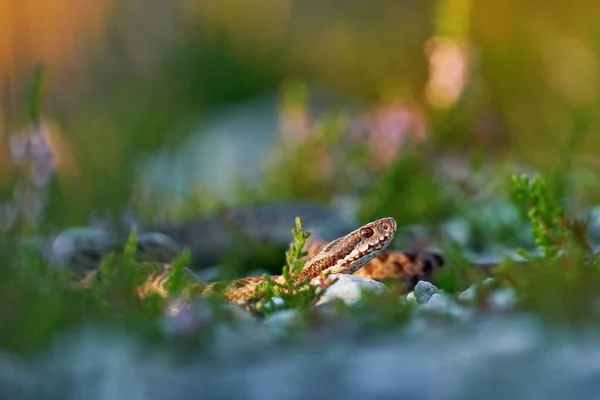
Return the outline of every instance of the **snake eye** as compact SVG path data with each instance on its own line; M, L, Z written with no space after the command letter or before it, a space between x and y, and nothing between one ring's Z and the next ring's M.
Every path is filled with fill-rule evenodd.
M370 238L374 233L373 229L369 228L362 228L360 232L361 236L365 238Z

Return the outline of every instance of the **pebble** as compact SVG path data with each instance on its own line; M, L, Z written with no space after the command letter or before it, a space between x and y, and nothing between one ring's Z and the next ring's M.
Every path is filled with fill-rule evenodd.
M473 302L475 299L476 294L477 290L477 285L472 285L457 296L458 300L465 302Z
M514 308L517 300L516 293L513 289L509 288L501 288L492 292L489 297L489 302L493 309L500 311L506 311Z
M256 318L242 308L232 303L223 303L218 305L218 309L216 309L205 299L195 299L191 301L183 299L175 298L169 300L161 322L163 332L169 335L184 335L193 334L203 327L208 326L217 319L244 325L250 325L257 322Z
M94 267L97 263L94 257L95 262L84 257L82 249L86 250L89 249L98 253L98 249L104 250L115 244L114 240L106 230L101 228L87 227L73 227L63 231L51 241L49 258L51 262L59 266L70 266L76 253L83 254L76 262L90 264Z
M280 297L274 297L269 301L264 303L264 310L268 311L272 311L283 310L285 305L285 301Z
M448 310L453 306L452 301L448 296L442 293L434 293L429 300L422 305L426 307L424 308L440 311L444 311Z
M434 294L438 293L439 289L431 283L426 281L419 281L414 289L414 296L418 304L423 304L427 303Z
M445 293L439 289L432 283L425 281L419 281L415 287L414 291L409 293L406 297L406 301L417 305L417 317L422 311L446 314L458 318L463 318L469 316L470 314L469 310L456 302L453 297Z
M514 308L517 300L515 291L511 288L503 287L491 291L488 296L488 304L493 310L502 311L506 311ZM496 281L492 278L487 278L479 284L476 284L471 286L457 296L458 300L469 303L474 301L477 291L481 287L489 286Z
M368 278L357 276L344 274L336 275L332 274L329 278L337 278L337 281L327 288L325 292L318 302L317 305L332 301L336 299L341 299L346 305L352 305L361 299L363 291L371 291L380 294L389 289L386 286L380 282Z
M491 285L495 282L495 278L487 278L480 283L472 285L464 291L460 293L457 297L460 301L471 302L475 300L476 294L479 288Z
M157 232L146 232L138 234L137 239L138 252L136 254L136 259L139 261L151 261L170 262L180 254L183 248L170 237L164 234Z
M92 269L97 267L100 258L107 254L113 247L118 245L118 240L112 232L100 227L72 227L63 231L50 242L49 255L50 262L61 267L71 267L81 269ZM158 232L144 232L137 235L137 241L138 251L135 258L139 261L149 261L170 262L181 253L182 249L171 237Z
M168 335L190 335L197 331L200 327L208 324L213 318L213 313L209 306L203 302L191 302L178 298L168 300L166 309L161 321L161 326L164 333Z
M434 293L426 304L422 305L421 307L426 310L449 315L455 318L459 318L459 319L468 317L471 314L468 309L460 305L455 301L451 297L444 293Z
M277 311L271 314L265 319L264 323L270 330L270 331L278 336L286 337L289 333L289 329L290 329L297 325L301 320L301 315L297 309L287 309L283 310Z

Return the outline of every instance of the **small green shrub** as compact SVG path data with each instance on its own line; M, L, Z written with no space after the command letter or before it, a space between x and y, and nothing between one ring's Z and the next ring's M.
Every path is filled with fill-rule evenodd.
M514 175L512 179L513 185L512 190L514 196L521 206L527 208L527 215L532 226L531 231L543 259L554 259L559 256L559 251L570 249L574 243L574 225L566 219L563 208L554 197L550 196L545 181L539 176L531 178L525 175L519 176ZM530 254L521 251L522 255L531 259L537 259Z
M520 253L525 257L526 262L516 262L507 258L492 272L500 282L515 289L517 294L519 307L525 311L532 312L552 321L568 321L580 323L590 323L600 320L597 305L600 286L600 272L596 258L592 257L585 235L586 229L585 224L567 216L559 201L549 193L545 182L541 177L513 176L513 193L515 198L526 211L532 226L532 233L538 246L539 254L530 254L521 249Z
M291 230L294 240L290 245L289 249L286 253L286 265L282 268L283 283L279 283L268 275L264 275L266 282L257 285L256 292L259 296L260 300L256 305L255 309L267 315L278 309L296 308L305 309L314 304L319 298L321 293L319 288L310 284L310 279L308 278L298 282L298 278L305 265L305 261L303 258L308 254L302 250L306 240L311 234L302 230L301 218L296 217L296 228ZM280 298L284 301L282 306L275 306L274 298Z

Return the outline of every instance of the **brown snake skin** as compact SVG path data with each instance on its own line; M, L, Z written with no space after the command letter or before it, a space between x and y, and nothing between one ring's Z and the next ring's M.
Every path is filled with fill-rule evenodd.
M290 232L295 216L301 218L304 231L311 234L305 244L306 260L311 260L331 243L344 237L351 231L356 232L357 223L345 217L333 208L322 204L306 201L285 201L234 208L188 220L153 225L136 224L139 233L138 250L141 260L163 265L153 275L154 282L159 284L169 267L168 263L178 254L182 247L189 248L192 256L191 270L199 270L219 263L219 257L228 252L238 254L241 250L236 240L240 237L249 238L251 246L255 243L274 244L284 250L293 239ZM363 266L352 271L356 275L377 280L392 280L406 290L412 290L419 280L431 280L434 273L445 264L440 254L432 252L410 252L381 249ZM110 249L106 246L102 235L93 235L84 241L67 240L68 248L75 248L73 252L66 252L62 260L80 267L85 276L92 277L88 273L96 269L99 261ZM237 292L242 293L246 287L243 281L249 284L260 282L262 278L248 277L231 283L231 287L238 285ZM156 239L155 233L171 238L175 246ZM155 284L141 289L142 294L152 290L163 293ZM205 293L215 285L204 284ZM116 247L122 246L123 240L116 240ZM63 240L70 235L63 235Z
M355 272L354 275L368 278L380 281L388 279L401 279L407 289L412 289L419 280L429 280L435 272L444 266L445 262L443 258L440 254L433 252L410 252L390 250L386 249L378 254L374 259ZM326 241L319 239L308 240L311 242L305 248L308 254L307 258L312 256L320 251L327 243Z
M306 262L302 270L293 283L297 284L307 279L323 278L330 274L353 274L380 254L391 242L397 229L396 221L392 218L383 218L367 224L325 245L313 256L307 256ZM244 303L255 294L255 286L265 281L263 277L246 277L226 283L219 282L211 283L195 283L188 286L188 292L184 295L209 295L219 291L225 300L236 303ZM138 294L143 298L152 293L157 293L164 297L169 295L163 286L168 271L163 270L152 274L143 286L139 288ZM283 275L271 276L276 282L284 283Z
M241 207L218 214L210 215L187 221L147 227L147 230L166 234L177 242L191 249L193 259L197 264L210 265L218 264L218 256L231 250L233 230L258 242L277 244L283 249L287 247L292 239L290 229L296 216L301 218L304 231L311 233L303 249L308 253L307 259L315 256L331 241L357 228L356 222L343 216L333 208L319 203L307 201L270 203ZM394 250L384 250L374 259L356 272L356 275L378 280L389 279L402 280L407 289L411 290L419 280L429 280L435 272L444 266L445 262L441 255L434 252L410 252ZM219 234L207 234L210 232L219 232Z

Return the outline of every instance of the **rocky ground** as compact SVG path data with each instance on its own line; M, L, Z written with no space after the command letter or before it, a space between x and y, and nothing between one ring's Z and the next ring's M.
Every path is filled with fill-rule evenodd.
M350 309L360 310L363 300L355 296L358 289L367 288L383 295L387 289L380 284L345 276L329 290L325 301L315 309L324 318L319 325L314 319L300 335L291 333L303 318L293 310L280 311L260 320L235 307L225 307L219 315L206 303L198 302L185 306L174 302L162 321L164 331L171 338L168 346L148 346L131 334L92 325L61 336L48 351L37 357L24 359L5 354L0 357L0 393L4 399L177 399L200 398L271 399L342 398L492 399L527 398L535 399L596 398L600 391L600 342L596 336L553 328L531 315L512 312L514 294L503 288L490 295L487 311L483 314L472 302L478 289L494 283L490 279L455 296L447 295L428 282L420 282L412 293L398 298L398 305L412 304L406 323L384 329L373 321L374 313L360 312L352 318L332 305L336 299L344 301ZM199 334L205 338L204 344L196 343L191 337Z

